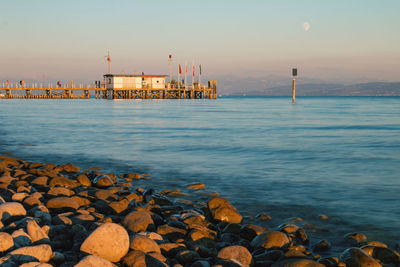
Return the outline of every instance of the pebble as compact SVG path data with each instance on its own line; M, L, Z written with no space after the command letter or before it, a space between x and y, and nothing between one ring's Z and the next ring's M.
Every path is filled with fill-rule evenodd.
M117 262L128 253L129 247L129 236L126 230L121 226L117 224L113 223L104 223L97 228L85 239L80 248L81 251L101 257L112 262Z

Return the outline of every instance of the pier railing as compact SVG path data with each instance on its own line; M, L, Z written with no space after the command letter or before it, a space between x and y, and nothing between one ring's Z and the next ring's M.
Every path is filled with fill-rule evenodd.
M109 87L109 88L98 86L101 84L88 84L82 83L74 84L71 80L71 83L54 83L16 82L0 82L0 98L5 98L9 99L18 98L31 99L29 98L40 99L51 99L55 98L62 99L88 98L109 99L217 99L217 88L216 81L208 81L208 85L200 84L199 83L187 85L181 84L169 84L162 86L153 87L152 85L141 84L123 84L119 86L121 88Z

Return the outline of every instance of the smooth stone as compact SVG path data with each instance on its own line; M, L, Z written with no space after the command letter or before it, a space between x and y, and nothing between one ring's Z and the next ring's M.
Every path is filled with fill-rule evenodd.
M283 232L287 234L291 233L295 233L299 228L297 225L291 224L283 224L279 225L277 230Z
M281 248L282 247L289 244L289 240L286 234L276 231L268 231L261 234L256 237L251 241L251 245L253 248L262 247L266 249L269 249L275 247Z
M149 213L144 211L134 211L125 216L125 217L122 223L125 228L132 232L136 232L145 231L149 228L154 228L154 223Z
M400 254L397 252L388 248L376 246L368 245L366 246L361 247L362 250L375 259L377 259L381 262L385 264L395 264L400 265Z
M266 221L271 220L271 216L267 215L269 214L263 213L259 213L261 214L256 215L256 218L262 221Z
M22 247L11 252L9 253L12 255L21 255L30 256L36 258L38 261L43 262L47 262L51 259L52 255L52 249L50 245L44 244L40 244L42 245Z
M46 203L46 207L49 209L53 209L72 210L76 210L79 208L79 204L73 199L68 197L58 197L51 199Z
M91 201L88 199L84 197L74 195L70 198L74 200L79 204L80 207L85 207L91 204Z
M31 237L22 229L18 229L11 234L12 238L13 238L14 244L17 248L21 247L25 247L31 245L32 243Z
M163 255L165 255L170 258L175 257L176 254L181 250L185 250L186 248L187 247L183 244L179 243L163 243L159 245Z
M153 240L163 241L161 240L163 240L162 236L154 232L140 232L136 234L139 235L145 236Z
M33 262L28 262L30 263L25 263L21 265L18 266L20 267L53 267L53 265L47 263Z
M232 260L236 261L245 266L250 266L252 262L252 256L248 249L242 246L227 246L229 247L225 247L219 251L217 257L220 258L225 259Z
M221 221L231 223L241 223L242 219L242 217L237 211L230 203L229 201L223 198L219 197L214 197L208 201L208 209L209 209L213 219L217 221Z
M272 267L325 267L325 265L315 261L307 259L288 259L280 261L279 261L272 264Z
M100 257L93 255L89 255L85 257L75 265L73 266L78 267L116 267L116 265L109 261Z
M90 187L91 185L92 187L92 184L89 178L84 174L79 174L77 178L78 181L81 185Z
M161 236L165 236L168 239L172 241L176 241L176 240L185 238L185 236L187 232L186 230L179 228L170 226L167 224L166 224L159 226L157 229L157 233L161 235Z
M126 199L121 199L123 200L112 202L109 205L116 214L120 214L124 212L128 207L130 203L130 201Z
M61 186L65 187L69 187L73 188L77 186L75 182L74 181L69 179L65 177L57 177L50 180L49 185L51 187Z
M67 164L57 166L55 169L57 171L62 172L73 173L77 173L81 170L80 169L79 167L72 164L71 163L67 163Z
M48 181L48 177L44 176L39 176L41 177L38 177L31 181L31 183L32 185L47 186Z
M329 241L325 240L321 240L319 241L313 245L312 246L313 251L318 252L326 251L330 249L331 247L331 243Z
M22 202L24 199L25 198L28 196L29 196L29 194L25 192L23 192L19 193L13 194L12 199L13 201L18 202Z
M136 235L132 237L130 241L130 249L142 251L146 253L152 252L156 252L161 253L159 245L153 240L145 236L140 235Z
M7 220L11 217L21 217L26 215L26 211L22 204L21 204L17 202L7 202L5 203L0 205L0 219L2 222L5 218Z
M159 260L141 251L130 251L122 260L123 266L136 267L163 267L168 266Z
M349 241L350 241L355 245L356 245L362 242L366 242L367 241L367 237L364 234L360 233L349 233L344 236L344 238Z
M205 185L202 183L193 183L195 184L191 184L187 186L187 189L196 190L205 190Z
M200 258L199 254L195 251L187 250L180 250L176 255L176 259L177 259L179 263L183 264L183 265L191 263L195 261Z
M1 253L6 251L14 246L14 242L12 236L9 234L5 232L0 232L0 253Z
M378 267L382 266L382 265L378 263L375 259L371 257L363 250L362 249L353 247L346 250L340 255L340 260L345 263L347 267L354 267L363 266L374 267Z
M46 224L47 225L51 224L52 219L50 214L48 212L37 210L35 210L34 213L34 217L39 219L42 224Z
M35 220L29 220L27 223L27 232L28 234L31 238L32 242L38 242L38 241L42 242L47 243L50 241L48 236L43 229L39 226Z
M67 196L67 197L71 196L75 194L75 192L67 188L61 187L52 187L47 193L48 195L53 196Z
M60 215L57 215L52 218L52 223L55 225L72 225L72 221L69 217Z
M129 236L126 230L121 226L117 224L113 223L105 223L101 225L85 239L80 248L81 251L101 257L112 262L117 262L126 255L129 249Z

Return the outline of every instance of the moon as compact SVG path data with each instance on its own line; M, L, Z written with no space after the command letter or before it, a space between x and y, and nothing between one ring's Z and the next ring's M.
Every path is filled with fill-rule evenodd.
M309 22L303 22L302 27L304 30L304 31L308 31L309 30L311 26Z

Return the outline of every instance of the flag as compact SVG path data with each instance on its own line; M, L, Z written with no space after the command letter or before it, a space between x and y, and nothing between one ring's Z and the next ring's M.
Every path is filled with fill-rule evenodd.
M202 74L201 71L201 63L199 66L199 74L201 75Z
M179 66L179 74L182 74L182 71L180 63Z
M193 63L193 78L195 75L195 67Z
M108 60L106 61L111 62L111 58L108 54L107 59Z
M187 63L185 63L185 75L187 75L188 71L187 67Z
M169 54L169 59L172 60L172 54Z

